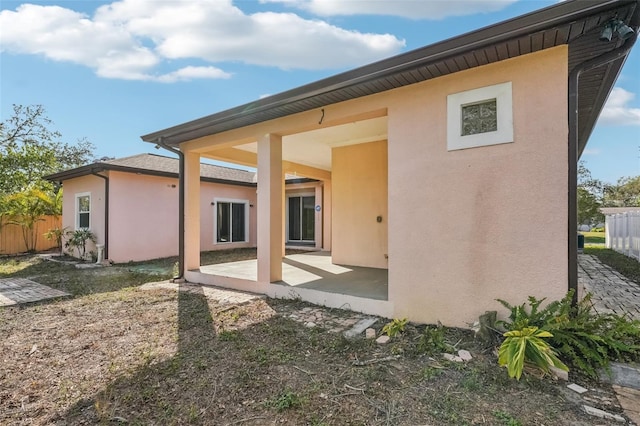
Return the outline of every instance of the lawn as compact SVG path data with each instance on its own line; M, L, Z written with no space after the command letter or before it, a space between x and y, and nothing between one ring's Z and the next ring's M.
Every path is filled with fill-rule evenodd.
M585 236L585 245L589 244L590 245L604 245L605 243L605 233L603 232L581 232L579 233Z
M283 301L260 298L241 305L221 304L197 286L182 285L183 292L164 288L149 289L140 284L169 277L173 259L84 271L30 256L0 259L0 278L12 276L27 277L74 294L71 298L18 307L0 309L0 424L126 424L305 425L473 425L518 425L607 424L603 420L590 418L580 410L579 398L568 393L563 384L529 375L517 382L498 366L492 348L483 347L468 330L408 325L403 335L382 346L365 339L347 339L327 325L330 321L348 320L355 315L348 311L324 309L316 317L317 327L307 327L300 319L313 307L298 301ZM438 347L444 342L471 351L474 358L468 363L445 362ZM245 250L205 255L211 263L255 256L255 252ZM595 394L616 400L604 386ZM386 321L381 319L374 326L379 332ZM611 412L617 407L605 406Z

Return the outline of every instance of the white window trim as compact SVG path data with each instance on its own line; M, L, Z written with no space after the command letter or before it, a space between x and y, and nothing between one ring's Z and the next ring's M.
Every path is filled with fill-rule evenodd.
M81 193L75 193L75 230L84 229L91 229L92 214L91 212L92 208L91 193L89 192L85 192ZM86 228L81 228L80 223L79 198L84 197L89 196L89 226Z
M213 241L214 245L221 244L230 244L245 243L250 241L250 234L249 232L250 228L249 224L250 212L250 204L249 200L242 199L220 198L214 198L213 221ZM245 205L245 240L241 241L219 242L217 239L217 211L218 207L217 206L219 202L228 203L236 203Z
M447 96L447 147L448 151L472 148L476 147L510 143L514 142L513 117L512 83L508 82L452 94ZM462 136L462 106L482 102L496 98L497 110L497 131L488 132Z

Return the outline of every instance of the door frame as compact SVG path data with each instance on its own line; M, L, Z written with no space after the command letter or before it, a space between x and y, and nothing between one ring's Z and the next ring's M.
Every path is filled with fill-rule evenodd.
M316 242L315 235L315 230L317 225L315 215L316 197L315 190L310 192L298 192L291 194L286 194L286 201L285 210L286 214L285 223L285 242L288 243L311 244ZM314 224L314 238L311 240L306 240L302 239L298 240L291 240L289 235L290 217L290 209L289 207L291 198L302 198L304 197L313 197L314 201L314 214L313 218ZM301 216L301 227L302 225L302 214ZM300 205L302 209L302 200ZM301 236L302 238L302 231Z

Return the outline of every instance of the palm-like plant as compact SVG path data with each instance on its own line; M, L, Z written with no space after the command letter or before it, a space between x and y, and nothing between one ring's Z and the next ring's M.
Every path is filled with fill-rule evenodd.
M3 215L7 217L6 224L20 226L22 230L22 234L26 249L30 252L35 251L38 234L35 232L37 223L43 220L42 216L55 212L55 201L52 200L53 195L37 188L30 188L4 197L3 203Z
M552 366L560 369L564 371L568 371L568 367L559 360L552 347L543 339L553 337L551 333L534 326L530 326L504 333L505 339L499 349L498 361L500 366L506 366L510 377L514 377L519 380L523 371L526 362L531 364L545 372L547 374Z

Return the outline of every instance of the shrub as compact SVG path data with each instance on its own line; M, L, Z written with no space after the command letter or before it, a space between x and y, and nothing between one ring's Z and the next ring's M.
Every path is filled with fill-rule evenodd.
M76 250L80 259L85 259L86 255L86 246L88 241L96 242L96 238L94 234L88 229L78 229L68 234L69 236L67 242L65 243L65 247L73 249L77 249Z
M386 334L390 337L394 337L399 334L400 334L404 331L409 319L404 318L402 319L394 318L391 322L387 323L382 329L382 333Z
M568 372L568 367L559 360L551 346L543 339L553 337L548 331L538 329L538 327L532 326L530 327L524 327L519 330L514 330L504 333L505 339L501 345L499 351L499 365L507 367L509 376L514 377L519 380L524 368L525 362L533 365L548 374L551 365Z
M528 297L528 309L525 304L513 306L502 300L498 301L511 311L508 321L500 322L508 331L521 331L528 327L535 327L552 335L545 338L549 344L557 353L559 357L563 359L572 367L593 378L597 378L597 369L608 367L611 361L622 360L640 361L640 321L613 314L597 314L592 311L591 294L586 295L577 305L572 306L573 291L570 291L562 300L549 303L544 309L538 309L545 300Z
M418 349L421 353L432 354L438 352L445 352L452 351L453 347L445 341L445 335L446 330L443 326L434 327L426 326L418 341Z

